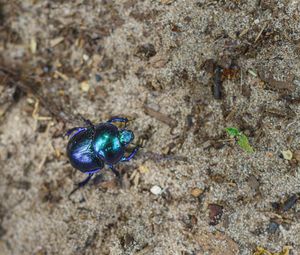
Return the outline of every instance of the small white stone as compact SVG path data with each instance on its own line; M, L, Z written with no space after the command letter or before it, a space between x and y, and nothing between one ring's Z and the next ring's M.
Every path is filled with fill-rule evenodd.
M88 82L89 81L83 81L82 83L81 81L80 87L81 85L81 90L84 92L88 92L90 88L90 86Z
M83 60L87 62L89 60L89 56L85 54L83 56Z
M160 195L162 192L162 190L159 186L155 185L153 186L152 186L150 190L152 194L153 193L155 195Z
M282 156L283 154L284 159L289 160L291 160L293 157L293 153L289 150L284 150L286 151L282 151Z
M255 23L256 25L260 23L260 20L259 19L255 19L254 21L254 25Z

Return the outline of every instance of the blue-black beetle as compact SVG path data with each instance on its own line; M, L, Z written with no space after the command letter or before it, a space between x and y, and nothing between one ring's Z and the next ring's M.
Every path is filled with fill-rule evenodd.
M113 166L119 162L128 161L137 153L139 146L135 147L133 151L127 156L125 156L125 148L131 143L134 138L134 135L132 131L125 129L128 122L128 118L116 117L104 123L93 125L90 121L86 120L88 127L76 127L67 131L66 135L70 137L67 147L67 155L72 166L84 173L88 174L88 177L83 181L78 184L78 186L70 195L78 189L86 184L96 172L103 168L106 163L116 175L119 176L119 172L115 170ZM121 122L125 123L125 127L121 129L114 125L113 122Z

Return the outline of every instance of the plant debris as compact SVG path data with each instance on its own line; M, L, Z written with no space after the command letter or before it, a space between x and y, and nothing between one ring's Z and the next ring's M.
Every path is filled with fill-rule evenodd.
M284 247L282 251L277 253L278 252L272 253L265 249L261 247L257 247L255 253L254 251L253 255L289 255L290 253L291 247L287 246L288 247Z
M271 74L266 74L265 72L261 71L259 73L259 77L260 77L262 81L264 81L269 89L281 92L285 94L289 93L294 92L296 88L292 81L293 81L294 77L295 76L291 76L285 81L280 81L273 78Z
M66 105L61 105L57 103L54 98L49 97L46 93L42 91L43 86L41 85L42 81L40 79L24 74L24 72L29 73L29 72L26 68L23 72L19 68L12 69L8 63L6 66L0 66L0 81L2 80L4 84L3 85L8 87L12 84L18 88L25 93L29 94L33 94L39 101L38 102L45 107L48 112L55 118L66 123L72 123L75 125L79 123L82 124L82 120L83 120L81 116L77 116L71 112L70 108Z

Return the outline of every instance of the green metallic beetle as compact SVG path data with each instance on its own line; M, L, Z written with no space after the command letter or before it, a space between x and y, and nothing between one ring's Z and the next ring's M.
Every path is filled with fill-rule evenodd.
M106 163L116 175L120 176L117 170L113 166L119 162L129 161L138 152L139 146L136 146L129 156L125 156L125 149L134 139L133 131L125 129L128 122L128 118L116 117L107 121L107 122L94 125L89 121L87 121L89 127L76 127L68 130L66 135L70 137L67 147L67 155L72 166L84 173L88 174L87 178L78 184L78 188L84 186L90 180L94 173L100 171ZM121 122L125 123L125 127L121 129L114 125L113 122Z

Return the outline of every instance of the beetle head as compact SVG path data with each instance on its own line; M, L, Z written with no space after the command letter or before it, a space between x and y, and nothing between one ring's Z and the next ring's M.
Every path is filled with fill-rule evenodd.
M119 139L122 145L125 146L129 144L134 139L134 135L132 131L130 130L129 130L124 129L119 132Z

